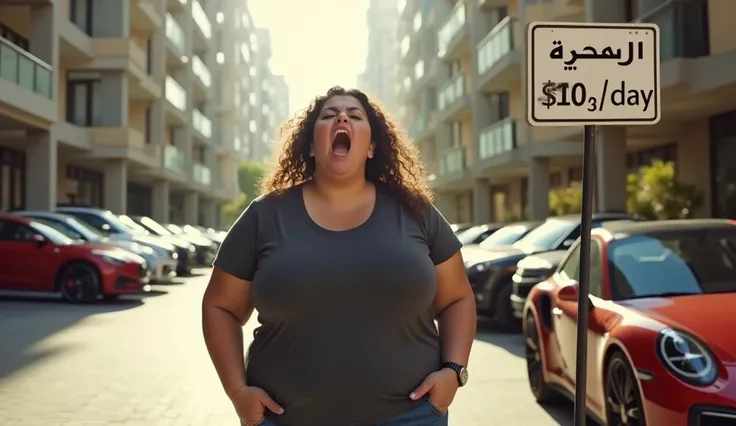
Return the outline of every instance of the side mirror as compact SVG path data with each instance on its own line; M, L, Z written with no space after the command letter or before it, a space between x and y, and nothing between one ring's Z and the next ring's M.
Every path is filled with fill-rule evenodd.
M578 292L579 288L578 287L578 283L574 282L561 288L558 293L559 300L577 302L579 293Z
M562 246L565 248L569 248L574 244L575 240L573 239L568 239L563 241Z
M33 241L36 245L41 246L47 243L48 241L45 237L39 234L35 234L31 236L31 241Z

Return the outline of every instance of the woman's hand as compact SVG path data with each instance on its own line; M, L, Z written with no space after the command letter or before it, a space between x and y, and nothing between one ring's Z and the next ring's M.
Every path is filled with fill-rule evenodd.
M240 419L243 424L249 426L254 426L260 422L264 417L267 409L276 414L282 414L284 410L262 389L255 387L243 386L234 392L229 396Z
M453 369L445 368L428 375L424 380L410 395L411 400L417 400L427 395L434 406L438 409L443 412L447 411L454 398L459 386L457 374Z

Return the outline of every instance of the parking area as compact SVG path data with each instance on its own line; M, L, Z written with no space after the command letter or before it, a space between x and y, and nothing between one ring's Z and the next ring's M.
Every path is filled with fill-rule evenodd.
M148 426L167 425L217 426L239 424L211 366L200 332L200 302L210 270L200 269L191 278L177 278L173 284L156 285L143 297L124 297L117 301L86 305L68 305L54 296L30 297L0 294L0 422L4 426L61 426L102 425ZM571 425L572 405L563 405L555 411L548 411L535 403L528 389L521 336L497 333L482 321L472 355L470 383L459 392L450 414L452 426L486 426L516 424L532 424L536 426ZM246 339L250 338L255 325L254 321L246 327Z

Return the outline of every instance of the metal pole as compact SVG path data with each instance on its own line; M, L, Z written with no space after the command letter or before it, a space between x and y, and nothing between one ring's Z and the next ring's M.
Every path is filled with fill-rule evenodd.
M587 417L586 403L587 387L587 335L589 319L589 290L591 227L595 181L595 142L596 126L586 125L584 129L584 142L581 223L580 242L580 253L577 326L577 336L574 426L585 426Z

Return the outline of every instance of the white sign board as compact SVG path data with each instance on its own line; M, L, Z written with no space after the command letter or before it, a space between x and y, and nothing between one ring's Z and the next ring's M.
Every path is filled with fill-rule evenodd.
M537 126L605 125L655 125L661 118L659 29L656 25L643 23L629 24L533 22L527 26L527 118L530 125Z

